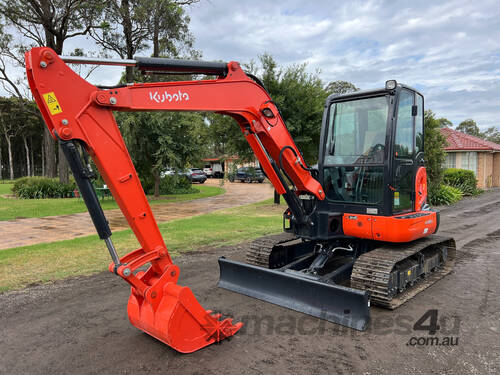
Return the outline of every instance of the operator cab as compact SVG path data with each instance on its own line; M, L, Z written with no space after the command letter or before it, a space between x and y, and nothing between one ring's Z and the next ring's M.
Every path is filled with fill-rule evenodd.
M419 167L424 165L423 142L423 121L424 115L423 97L416 89L388 80L384 89L359 92L338 96L329 96L323 121L319 164L319 177L326 194L326 200L320 204L324 210L348 213L390 216L420 210L415 208L415 176Z

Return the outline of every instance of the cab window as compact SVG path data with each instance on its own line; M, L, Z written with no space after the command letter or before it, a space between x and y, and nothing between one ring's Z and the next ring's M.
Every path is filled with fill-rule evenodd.
M400 95L397 116L397 123L395 141L395 156L399 158L412 157L414 150L414 132L412 111L412 107L414 104L414 94L407 90L402 90Z
M385 143L388 111L388 99L385 95L381 97L365 98L331 104L330 109L328 136L326 144L326 150L325 165L378 164L382 164L384 160Z
M417 114L415 118L415 145L416 151L415 149L416 154L424 151L424 115L423 98L420 94L416 94L416 98Z

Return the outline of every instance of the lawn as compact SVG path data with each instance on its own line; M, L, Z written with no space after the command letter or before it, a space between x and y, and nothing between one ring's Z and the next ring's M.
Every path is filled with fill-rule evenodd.
M0 183L0 220L10 220L18 218L27 218L69 214L88 211L82 199L75 198L55 199L18 199L1 197L1 195L11 194L11 190L12 184L4 183ZM159 199L148 197L150 204L167 204L173 202L184 201L214 196L224 193L224 189L214 186L196 185L197 193L181 194L163 196ZM113 199L107 198L100 202L104 210L119 208Z
M110 261L109 255L103 242L95 235L76 239L9 249L0 251L0 291L22 288L33 283L41 283L78 275L89 275L106 270ZM214 247L235 244L267 234L278 233L282 230L282 216L283 206L274 206L271 199L260 203L218 211L203 215L163 223L159 225L171 255L175 256L187 251L191 251L208 246ZM115 232L112 237L121 256L135 249L139 246L131 230Z

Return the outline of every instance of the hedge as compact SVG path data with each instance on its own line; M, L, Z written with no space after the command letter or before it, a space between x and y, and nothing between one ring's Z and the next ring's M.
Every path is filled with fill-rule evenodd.
M430 187L428 194L429 204L438 206L442 205L450 205L459 201L463 198L463 194L461 190L455 187L447 185L441 185L435 186Z
M193 188L189 179L183 175L175 174L173 175L167 175L160 179L160 184L159 189L161 195L182 194L197 192L197 190ZM141 183L144 190L147 195L154 195L154 178L145 179L141 178Z
M482 191L477 188L477 181L473 171L461 169L453 168L449 168L444 171L444 183L447 185L452 186L458 189L462 192L464 196L476 195Z
M76 188L76 184L73 182L66 184L60 183L58 179L54 178L38 177L25 177L16 180L13 185L12 191L16 197L26 199L57 198L63 198L72 197L73 193Z

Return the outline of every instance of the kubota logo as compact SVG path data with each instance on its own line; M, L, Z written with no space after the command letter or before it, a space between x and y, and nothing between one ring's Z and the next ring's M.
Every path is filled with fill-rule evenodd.
M189 99L189 95L178 90L178 92L171 94L166 91L162 92L154 91L156 92L149 92L150 100L158 103L162 103L167 101L170 102L174 101L175 102L184 101L182 100L188 101Z

